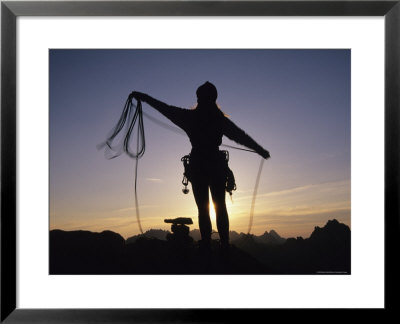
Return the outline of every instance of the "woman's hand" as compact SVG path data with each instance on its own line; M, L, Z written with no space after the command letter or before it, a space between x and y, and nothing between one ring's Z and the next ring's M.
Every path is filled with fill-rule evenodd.
M129 95L130 100L131 99L133 98L136 99L138 101L144 101L146 96L146 94L140 92L134 91Z
M265 159L269 159L270 157L270 153L266 150L262 150L264 151L260 152L260 155Z

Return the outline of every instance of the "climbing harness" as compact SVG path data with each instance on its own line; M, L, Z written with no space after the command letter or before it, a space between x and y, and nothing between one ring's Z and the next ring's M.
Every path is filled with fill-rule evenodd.
M134 185L134 189L136 216L140 232L143 234L143 230L141 225L137 189L138 161L144 154L145 150L145 135L143 121L143 115L160 126L182 135L186 134L182 130L178 128L165 123L143 112L141 100L137 100L136 107L133 103L130 95L125 103L121 116L117 124L106 141L98 145L98 149L105 148L105 155L108 159L112 159L124 153L135 160ZM228 165L229 159L229 151L223 150L219 152L225 155L224 157L226 164L226 183L225 190L229 193L232 199L232 191L236 190L236 185L234 175ZM191 181L192 173L190 162L190 154L180 158L184 166L184 170L182 183L185 187L181 190L185 194L189 193L188 182ZM253 197L250 210L250 217L248 230L248 234L250 234L253 221L253 217L256 197L264 160L262 157L260 164L253 193ZM136 140L136 151L133 151L131 144L132 137L136 125L137 125ZM255 151L225 144L221 144L221 146L253 153L257 153ZM123 140L114 145L118 135L122 136Z
M225 189L230 195L232 200L232 191L236 190L236 185L234 175L232 171L228 166L229 158L229 151L223 150L218 152L224 161L224 166L226 174ZM190 161L192 156L189 154L181 158L182 163L183 161L184 170L182 183L185 187L181 190L184 194L188 194L189 192L188 186L188 182L192 180L192 173L193 173Z

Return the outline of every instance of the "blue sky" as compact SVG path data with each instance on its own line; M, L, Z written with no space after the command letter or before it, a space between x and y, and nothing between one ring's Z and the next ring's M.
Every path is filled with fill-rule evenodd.
M203 50L50 50L50 228L101 230L109 229L128 237L138 233L133 199L134 161L125 155L111 161L106 159L103 152L96 149L96 145L103 142L119 118L125 101L131 90L142 91L169 104L185 108L193 107L196 102L195 89L206 81L212 82L218 89L218 103L229 118L271 153L272 158L265 163L256 203L253 232L259 234L274 229L283 236L308 236L315 226L323 226L328 219L336 218L350 226L350 147L351 141L350 118L350 74L351 50ZM181 216L193 218L197 228L197 211L192 193L183 196L181 183L183 168L179 158L190 152L190 144L187 138L167 130L145 118L146 153L139 163L138 190L143 229L156 228L169 229L162 219ZM236 177L238 189L233 195L233 203L227 198L232 230L247 231L251 198L260 158L252 153L230 150L230 165ZM148 105L144 105L144 112L164 122L169 122ZM235 144L225 138L224 143Z

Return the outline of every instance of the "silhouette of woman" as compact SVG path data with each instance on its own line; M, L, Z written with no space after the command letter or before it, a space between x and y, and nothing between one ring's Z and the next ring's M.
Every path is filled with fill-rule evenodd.
M225 191L227 176L227 165L224 153L218 149L222 142L222 135L226 136L232 140L253 150L267 160L270 156L269 152L259 145L253 139L226 117L216 104L217 90L213 84L206 82L198 88L196 92L198 105L194 110L180 108L168 105L146 94L134 91L129 96L147 103L185 131L189 138L192 145L190 156L190 169L191 173L190 180L198 210L198 218L203 247L209 248L211 239L212 227L209 212L209 189L216 211L216 218L221 247L225 248L229 247L229 222L225 199Z

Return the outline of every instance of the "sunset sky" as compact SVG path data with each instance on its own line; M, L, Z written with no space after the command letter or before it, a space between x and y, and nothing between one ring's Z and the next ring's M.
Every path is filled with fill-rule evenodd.
M271 159L265 161L257 196L252 233L259 235L274 228L283 237L309 236L316 226L323 226L329 220L334 218L350 226L350 156L351 146L350 115L350 74L351 54L349 50L88 50L53 50L49 52L50 66L50 229L103 231L112 230L126 238L139 233L135 212L134 189L134 160L124 155L109 161L96 146L105 140L118 120L127 97L132 90L141 91L169 104L188 109L196 104L196 88L206 81L212 82L218 89L218 103L228 117L271 153ZM191 229L198 228L197 211L192 192L187 195L182 194L182 178L183 168L180 158L191 151L188 138L161 127L145 117L146 151L143 158L139 160L138 193L143 230L171 228L162 220L177 217L193 217L194 223ZM237 188L233 193L233 203L227 193L227 204L231 230L247 232L252 195L261 157L252 153L230 149L230 166L235 175ZM164 122L170 122L147 104L143 104L144 112ZM238 146L225 137L223 143ZM211 216L215 230L215 216Z

